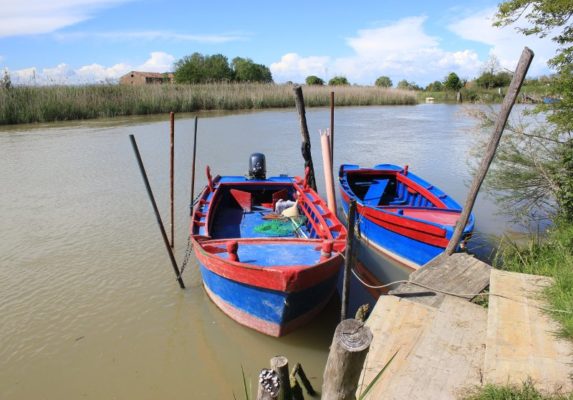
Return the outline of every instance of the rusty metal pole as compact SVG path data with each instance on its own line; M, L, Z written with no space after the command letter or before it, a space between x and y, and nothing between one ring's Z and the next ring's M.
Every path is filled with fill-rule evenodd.
M485 178L493 159L511 110L516 100L534 55L533 51L525 47L522 53L506 95L503 102L494 127L494 131L487 146L486 151L479 168L474 178L468 194L467 199L453 234L445 251L445 255L449 256L454 253L463 234L463 231L468 221L480 188Z
M194 192L195 180L195 169L196 159L197 137L197 131L198 119L199 118L195 117L194 126L194 138L193 145L192 166L191 187L190 210L191 214L193 211Z
M134 135L129 135L130 139L138 164L150 201L152 205L157 222L166 248L174 271L178 282L181 288L184 289L185 287L184 283L181 277L181 274L169 243L169 241L162 221L159 212L144 166Z
M170 245L172 249L174 246L174 134L175 130L174 123L174 112L170 112L170 224L171 238Z

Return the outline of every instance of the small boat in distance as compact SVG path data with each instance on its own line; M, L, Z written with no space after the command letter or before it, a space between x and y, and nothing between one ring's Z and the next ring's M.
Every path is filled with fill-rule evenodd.
M255 152L250 159L249 176L218 176L212 179L207 166L208 184L199 196L191 215L191 233L195 254L199 263L205 290L213 302L227 315L241 324L271 336L281 336L308 322L323 309L336 289L338 274L342 265L346 238L346 229L315 191L308 187L304 178L281 176L267 178L264 155Z
M344 164L340 167L339 178L343 210L347 216L350 199L356 199L357 226L359 234L358 251L358 271L363 279L372 285L404 279L412 272L442 253L447 246L460 216L462 208L458 203L438 188L410 172L405 168L389 164L381 164L371 168L361 168L357 165ZM471 215L460 244L463 246L470 236L474 227L474 217Z

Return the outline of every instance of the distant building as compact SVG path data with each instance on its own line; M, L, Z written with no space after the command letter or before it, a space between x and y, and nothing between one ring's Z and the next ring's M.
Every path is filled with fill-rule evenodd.
M173 83L174 79L174 74L169 72L170 73L158 73L150 72L132 71L120 77L119 83L122 85L137 85L156 84Z

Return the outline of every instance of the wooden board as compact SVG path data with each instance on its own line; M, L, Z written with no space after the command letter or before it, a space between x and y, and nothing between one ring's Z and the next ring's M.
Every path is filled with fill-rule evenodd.
M449 257L439 257L425 265L410 275L409 281L419 283L429 287L452 293L467 294L475 294L480 292L489 285L490 266L465 253L456 253ZM395 295L427 305L435 307L439 307L444 298L444 294L430 290L411 284L402 284L396 289L389 292L389 294ZM475 296L463 296L468 300Z
M481 384L484 354L487 313L483 308L463 300L448 296L442 303L439 309L391 296L381 297L367 323L375 336L361 377L362 391L397 350L397 355L372 390L367 398L376 399L456 399L467 386Z
M509 383L520 385L522 381L531 378L538 389L548 392L562 391L569 392L573 390L573 384L570 377L573 372L573 347L570 342L556 337L554 333L558 328L557 323L537 307L548 307L541 299L540 294L544 287L551 284L551 278L492 270L490 292L487 343L484 378L486 383L505 384Z

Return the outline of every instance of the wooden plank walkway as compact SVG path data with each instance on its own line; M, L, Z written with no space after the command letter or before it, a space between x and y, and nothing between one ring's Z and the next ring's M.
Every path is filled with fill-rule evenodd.
M486 310L481 307L463 300L449 296L441 301L439 309L405 299L392 296L383 296L379 300L366 324L371 328L374 338L361 378L362 388L366 387L395 352L395 358L371 391L370 398L399 399L426 399L430 398L455 399L466 386L481 384L485 344Z
M519 384L530 377L538 389L550 392L573 392L573 357L573 347L570 342L556 337L554 333L558 328L557 323L538 308L546 306L540 298L540 292L551 283L551 278L492 270L491 278L489 308L484 377L486 383L503 384Z
M469 294L476 294L480 292L488 286L491 267L470 255L463 253L456 253L451 256L446 258L438 257L422 267L410 275L409 281L419 283L429 287L452 293ZM444 299L445 295L441 293L432 291L412 284L403 284L388 293L405 298L424 304L438 308ZM465 296L468 301L474 296Z

